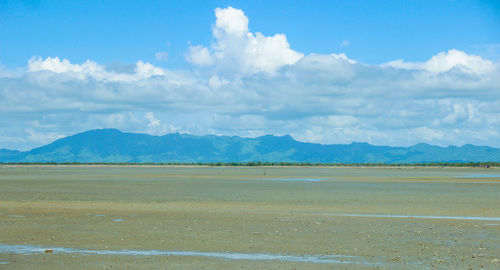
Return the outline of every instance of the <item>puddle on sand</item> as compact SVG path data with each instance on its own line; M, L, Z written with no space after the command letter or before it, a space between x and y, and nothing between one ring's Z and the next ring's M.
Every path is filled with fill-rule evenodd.
M23 218L26 216L22 215L18 215L12 214L14 215L8 215L8 217L19 218Z
M6 265L11 264L7 261L0 261L0 265Z
M326 180L327 179L319 178L265 178L261 180L272 181L291 182L318 182ZM259 180L261 179L257 179L255 180Z
M500 224L494 223L489 223L485 224L482 225L486 226L497 226Z
M119 219L113 219L114 222L121 222L125 220L123 219L117 218Z
M378 263L370 263L363 260L358 256L336 255L287 255L277 254L255 253L241 253L219 252L184 251L141 250L96 250L76 249L60 247L47 247L28 245L12 245L0 244L0 253L8 253L23 254L27 255L44 253L44 250L50 249L55 254L59 253L72 254L97 255L113 255L136 256L184 256L207 257L231 260L272 260L309 263L334 264L348 264L379 265Z
M438 219L461 220L468 220L489 221L500 221L500 217L485 217L463 216L434 216L412 215L400 215L378 214L353 214L333 213L321 213L319 214L331 216L348 217L356 217L379 218L392 218L425 219Z
M466 175L459 176L456 178L500 178L500 174L470 174Z

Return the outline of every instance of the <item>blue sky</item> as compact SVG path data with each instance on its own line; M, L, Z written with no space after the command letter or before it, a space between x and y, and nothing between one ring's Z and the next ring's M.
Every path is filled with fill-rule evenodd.
M500 147L500 84L499 80L500 40L500 2L495 1L18 1L0 1L0 148L29 149L61 137L92 128L114 127L127 131L161 134L172 132L249 136L290 134L298 140L325 143L346 143L357 141L389 145L410 145L421 142L443 145L472 143Z
M481 55L491 53L488 46L500 43L500 3L496 1L314 1L307 2L295 1L53 1L8 1L0 5L0 60L8 67L24 66L31 56L57 56L80 62L90 59L102 63L122 62L134 64L137 60L155 61L155 53L162 50L169 53L170 61L159 64L168 67L185 67L183 55L189 42L196 44L208 44L212 41L211 26L215 20L213 10L217 7L232 7L242 9L250 19L249 28L267 35L284 32L293 49L305 53L345 53L352 58L365 63L376 64L396 59L404 59L408 61L422 61L439 52L453 48ZM344 41L348 42L348 46L341 46Z

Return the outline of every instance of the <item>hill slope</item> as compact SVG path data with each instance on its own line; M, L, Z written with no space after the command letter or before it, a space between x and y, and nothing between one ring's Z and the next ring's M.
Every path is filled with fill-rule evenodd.
M139 163L150 162L158 163L163 162L240 162L259 161L282 162L365 163L404 163L427 162L457 162L500 161L500 149L483 146L465 145L461 147L452 146L444 148L421 143L411 147L400 147L376 146L365 143L354 143L347 145L326 145L298 142L288 135L280 137L270 135L254 138L243 138L235 136L198 136L183 134L169 134L162 136L153 136L145 134L131 133L125 133L115 129L99 129L84 132L57 140L47 145L24 152L4 149L0 149L0 162L135 162Z

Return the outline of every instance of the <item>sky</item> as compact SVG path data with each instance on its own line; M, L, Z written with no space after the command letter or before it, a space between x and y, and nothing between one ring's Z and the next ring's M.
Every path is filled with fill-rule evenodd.
M426 143L442 146L472 144L500 147L500 1L148 1L20 1L0 0L0 148L26 150L43 145L62 137L97 128L117 128L123 131L161 135L174 132L202 135L208 134L253 137L269 134L290 135L297 140L324 144L366 142L377 145L405 146Z

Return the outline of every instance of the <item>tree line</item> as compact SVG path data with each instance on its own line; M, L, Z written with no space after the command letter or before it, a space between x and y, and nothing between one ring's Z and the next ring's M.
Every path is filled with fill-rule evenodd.
M410 166L427 167L482 167L487 168L496 167L500 167L500 162L435 162L413 163L344 163L322 163L300 162L279 162L257 161L252 161L248 162L158 162L160 163L152 162L45 162L41 163L21 162L16 162L0 163L4 165L142 165L187 166L207 166L211 167L230 166L254 167L255 166L288 166L307 167L334 166L357 167L379 167L383 166L400 167Z

